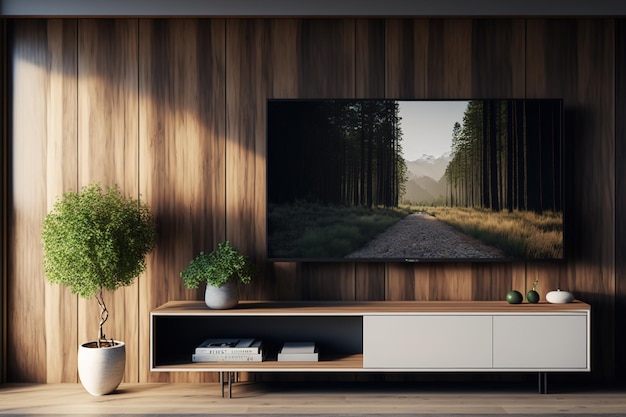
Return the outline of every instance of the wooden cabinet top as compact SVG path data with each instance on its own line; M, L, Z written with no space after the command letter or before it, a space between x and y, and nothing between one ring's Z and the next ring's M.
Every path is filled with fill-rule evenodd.
M429 313L453 314L474 313L509 313L516 314L535 313L588 312L592 309L587 303L576 300L570 303L562 304L553 304L546 302L542 302L535 304L524 303L520 304L510 304L505 301L353 301L241 301L235 308L227 310L211 310L201 301L171 301L150 312L154 315L198 315L243 316L252 315L256 316L267 315L295 316L306 315L336 315L355 316L371 314L394 314Z

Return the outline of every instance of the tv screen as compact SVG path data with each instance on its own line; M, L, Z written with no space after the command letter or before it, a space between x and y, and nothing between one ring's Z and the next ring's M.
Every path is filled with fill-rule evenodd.
M547 260L563 260L562 159L563 104L561 99L442 100L341 99L270 99L267 103L267 256L269 261L359 261L376 262Z

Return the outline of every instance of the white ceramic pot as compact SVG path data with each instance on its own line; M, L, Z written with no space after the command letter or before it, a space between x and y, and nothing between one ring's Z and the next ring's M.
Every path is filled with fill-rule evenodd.
M551 303L568 303L574 300L574 296L573 293L566 291L561 291L559 288L555 291L551 291L546 294L546 300Z
M85 343L79 346L78 357L78 369L80 380L84 388L92 395L99 396L111 393L117 388L123 379L125 368L125 343L120 341L114 341L115 345L110 347L91 347L96 346L96 342L91 342Z
M229 309L235 307L239 301L239 293L237 283L236 281L231 279L221 287L218 288L213 286L207 285L205 293L205 302L208 307L212 309Z

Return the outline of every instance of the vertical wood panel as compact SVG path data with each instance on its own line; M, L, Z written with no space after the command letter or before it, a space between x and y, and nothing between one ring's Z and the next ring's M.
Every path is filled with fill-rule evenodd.
M159 237L156 249L150 258L147 274L140 282L141 324L140 341L142 356L140 371L142 381L211 381L212 375L195 373L150 373L148 368L149 338L149 311L170 300L203 299L204 289L186 290L178 273L201 251L209 252L225 239L225 82L225 21L197 19L147 19L140 21L139 71L140 75L140 174L141 192L154 214L159 227Z
M615 47L616 67L616 84L615 88L616 94L616 150L616 173L615 177L616 201L615 251L616 255L616 292L615 329L623 329L626 325L626 217L620 214L626 212L626 164L622 163L626 160L626 118L618 116L626 114L626 19L617 19L616 24L616 43ZM616 353L616 362L615 371L622 381L626 379L626 356L618 353L626 351L626 332L617 330L615 347Z
M385 300L386 265L383 263L355 263L355 300Z
M8 98L7 89L7 61L8 57L7 48L8 44L7 39L7 21L4 19L0 19L0 144L0 235L1 233L0 242L0 383L6 383L6 307L7 299L6 295L7 271L6 265L8 264L7 249L7 212L8 207L7 203L8 189L8 146L9 140L7 124L8 124L7 109Z
M355 42L355 63L356 67L355 80L356 84L355 89L355 96L361 98L385 98L385 45L385 35L386 23L384 19L358 19L355 23L356 27Z
M50 79L49 102L47 120L47 132L49 136L47 147L47 211L51 210L56 199L68 190L77 191L77 65L76 59L77 51L77 20L51 20L48 24L48 42L50 53ZM58 285L46 285L45 310L46 323L47 381L51 383L68 382L77 382L77 351L79 343L77 329L77 318L78 300L76 295L72 295L69 289Z
M355 96L355 21L351 19L302 19L298 21L297 46L297 58L298 98L351 98Z
M511 263L505 262L503 263L476 263L471 265L471 272L472 300L486 301L499 300L504 300L508 291L513 289L525 294L523 280L513 281L512 276L514 271L519 274L524 275L523 263Z
M472 38L471 76L472 80L471 91L471 97L498 98L519 98L525 96L525 21L521 19L474 19L472 23Z
M7 313L7 366L8 380L19 382L46 382L46 353L44 319L45 308L40 301L45 299L45 288L42 264L31 260L42 260L42 253L39 245L34 245L40 232L39 227L45 215L46 192L45 188L46 108L44 96L49 75L46 70L48 63L47 56L46 21L25 20L13 25L13 38L11 46L10 79L12 90L11 108L12 146L11 152L12 172L10 183L12 190L9 217L9 242Z
M266 107L265 99L267 95L269 72L265 68L270 63L267 55L270 33L270 24L266 21L259 21L249 25L239 20L228 20L227 27L226 67L229 75L226 79L227 102L226 100L227 123L226 146L226 233L227 239L259 265L264 267L266 227L265 217L266 211L266 188L265 173L266 151ZM261 270L253 285L245 286L246 298L257 299L267 299L269 287L263 284L264 271Z
M426 98L426 66L428 46L428 20L420 19L388 19L386 23L386 40L385 44L386 58L386 87L385 95L390 98Z
M417 265L398 263L386 263L386 279L385 283L386 287L385 296L387 301L425 301L430 300L430 292L429 266L426 264Z
M605 331L595 334L592 340L592 347L595 351L596 380L615 377L614 361L616 356L615 347L615 238L615 72L615 29L613 20L579 20L577 43L579 57L577 80L577 105L585 109L583 117L577 117L576 155L574 159L576 164L575 174L569 184L585 184L585 196L577 201L580 217L574 217L582 220L582 232L575 241L581 244L580 252L575 249L577 257L572 274L568 275L564 286L574 289L580 297L596 307L593 318L596 328L602 327Z
M40 227L56 196L76 187L76 155L75 22L56 20L21 20L13 23L13 43L11 47L12 124L12 167L11 186L13 191L9 224L10 236L8 298L8 376L10 381L75 382L77 341L76 326L76 296L71 295L67 289L47 284L43 272Z
M471 264L467 263L434 263L429 266L428 271L429 291L428 296L428 300L446 301L455 300L473 300L471 273L472 271Z
M532 97L563 96L565 109L564 177L566 229L565 233L567 257L566 273L558 273L557 287L574 291L577 297L590 303L594 309L592 328L604 330L592 334L593 369L595 377L610 378L614 373L614 327L615 255L615 148L614 21L605 19L579 19L575 20L528 20L528 95ZM542 270L536 274L546 276L542 265L535 265Z
M103 186L118 184L123 195L138 198L138 103L137 54L137 21L133 19L84 19L78 21L78 128L79 186L85 186L92 182L99 182ZM139 299L138 282L129 286L104 295L110 315L104 329L106 337L122 340L126 343L126 367L124 380L130 382L138 381L139 351L138 334L139 328L138 305ZM95 300L80 299L78 322L80 344L97 338L99 309Z
M302 266L300 277L302 281L302 290L301 299L306 300L353 300L356 298L355 273L355 264L347 262L338 263L306 264Z
M430 99L471 98L473 57L472 40L472 19L431 19L428 24L428 47L426 59L426 76L425 97Z

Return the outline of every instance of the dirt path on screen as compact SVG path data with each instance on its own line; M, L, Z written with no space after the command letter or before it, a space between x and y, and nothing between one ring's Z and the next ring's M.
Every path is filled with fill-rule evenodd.
M467 258L501 258L505 256L500 250L486 245L479 241L457 231L450 226L425 213L413 213L399 221L371 241L363 248L347 256L349 258L404 258L408 259Z

